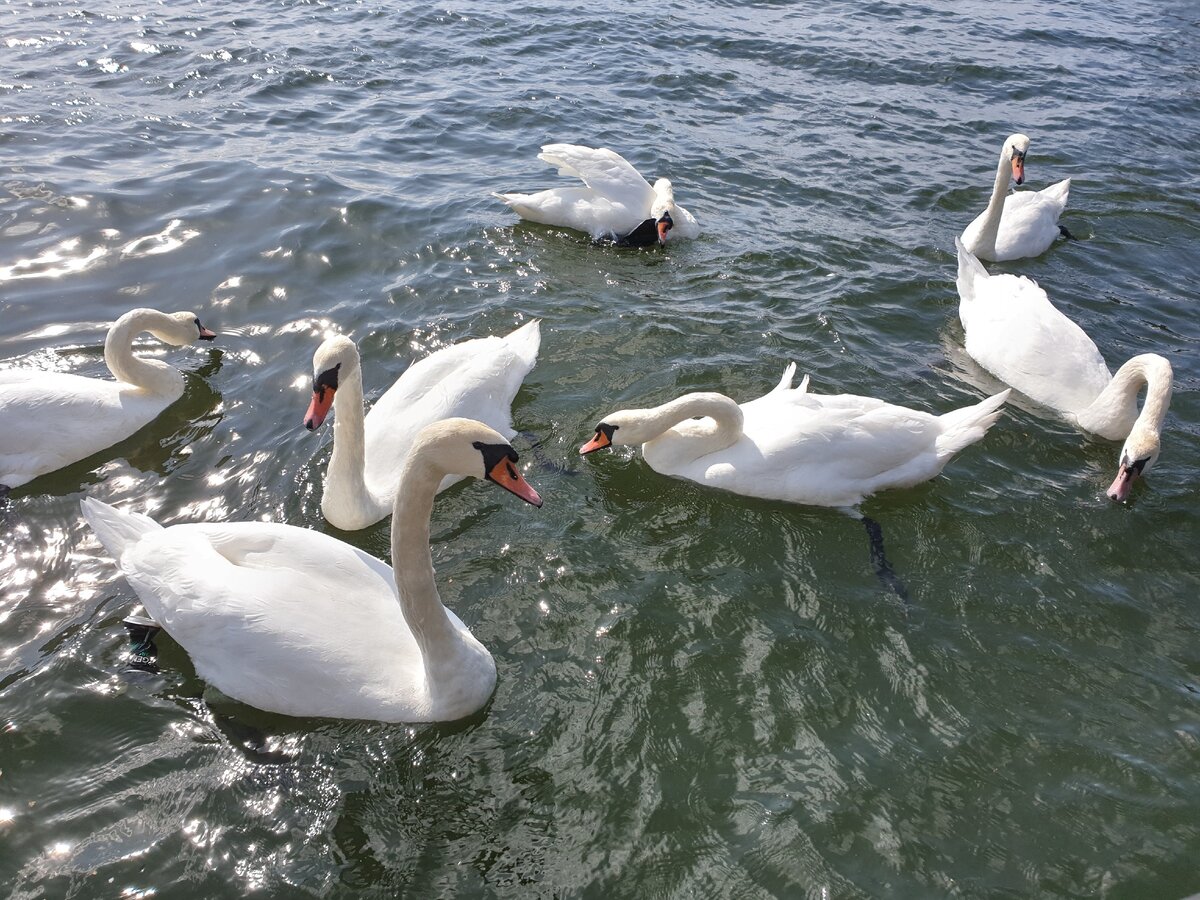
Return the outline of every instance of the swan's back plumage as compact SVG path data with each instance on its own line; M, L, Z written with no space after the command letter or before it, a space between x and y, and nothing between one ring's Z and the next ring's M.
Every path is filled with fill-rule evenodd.
M155 394L132 385L70 374L21 369L0 371L0 485L15 487L107 448L129 436L155 419L178 396Z
M979 244L987 211L977 216L962 234L962 242L973 252L996 261L1004 261L1037 256L1046 251L1060 235L1058 221L1068 201L1071 179L1066 179L1039 191L1015 191L1005 196L994 253L989 253Z
M369 490L388 511L397 491L402 464L417 434L429 423L452 417L463 417L486 423L507 438L514 436L510 407L524 380L536 362L540 344L540 320L532 320L507 335L478 338L447 346L412 364L395 383L375 402L365 419L366 481ZM442 489L461 479L447 476Z
M956 283L960 297L960 316L966 336L966 350L977 362L995 376L1037 402L1071 417L1086 409L1111 381L1111 374L1097 346L1079 326L1056 309L1044 291L1030 278L1008 274L992 275L957 241L959 267Z
M284 524L253 522L223 524L197 523L161 528L151 520L88 498L82 510L151 615L189 653L200 676L230 696L262 709L286 714L399 721L427 721L433 708L419 647L402 614L391 567L360 550L324 534ZM478 643L451 610L445 612L467 642Z

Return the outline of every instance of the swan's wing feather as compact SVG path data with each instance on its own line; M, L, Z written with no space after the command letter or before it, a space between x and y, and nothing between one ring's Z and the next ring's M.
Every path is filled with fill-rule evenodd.
M563 144L551 144L543 146L538 158L558 168L560 174L578 177L590 188L613 203L631 210L646 209L646 215L655 198L653 188L628 161L613 151L605 148L595 149L577 145Z
M87 457L127 437L154 419L170 401L119 383L62 373L16 370L0 373L0 483L12 487Z
M119 565L152 617L190 654L199 674L230 696L264 709L293 714L369 715L378 705L381 675L416 653L416 644L400 613L391 568L357 549L318 532L275 523L183 524L150 534L123 553Z
M1041 192L1027 191L1018 191L1008 195L1005 200L996 241L996 258L1001 261L1041 255L1059 236L1058 220L1066 203L1069 179ZM1053 190L1065 185L1062 191Z
M1112 379L1098 348L1082 329L1053 305L1043 290L1030 278L1003 274L973 280L973 295L960 304L960 314L966 333L966 349L971 356L993 375L1036 401L1061 412L1076 413L1088 406Z
M393 499L398 484L401 466L417 433L429 423L457 415L482 421L509 438L514 434L511 417L511 405L524 380L536 362L540 341L540 324L535 320L503 337L491 336L453 344L413 364L373 407L366 420L367 485L380 496Z

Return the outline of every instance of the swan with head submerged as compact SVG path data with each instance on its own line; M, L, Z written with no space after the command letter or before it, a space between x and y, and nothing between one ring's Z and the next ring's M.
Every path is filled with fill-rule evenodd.
M342 530L358 530L373 524L389 515L398 487L401 468L415 436L425 424L449 417L465 417L483 421L509 438L513 435L510 406L526 375L534 366L540 346L540 323L535 319L505 336L474 339L447 346L412 364L375 403L367 416L363 412L363 386L359 352L351 338L334 335L321 344L313 358L314 383L312 400L304 418L307 429L314 430L322 424L331 408L335 409L333 452L328 466L321 506L325 519ZM448 475L439 490L456 482L462 476Z
M126 312L109 328L104 347L104 359L115 381L30 369L0 370L0 487L15 488L37 477L83 459L126 438L149 423L183 395L185 384L183 373L163 361L135 357L131 344L144 331L169 344L183 346L214 339L216 335L203 327L193 312L165 313L144 307Z
M1156 353L1134 356L1112 375L1098 349L1084 331L1051 303L1045 292L1032 279L1006 274L991 276L960 241L956 241L958 256L957 286L960 297L959 315L966 335L966 351L987 371L1040 404L1052 409L1083 430L1111 440L1126 440L1119 456L1118 474L1106 494L1113 500L1125 501L1136 478L1149 472L1159 456L1161 428L1171 400L1173 372L1169 361ZM1143 386L1148 390L1140 414L1136 400Z
M766 395L740 405L720 393L690 393L655 408L624 410L607 415L597 426L594 437L579 450L583 455L610 445L641 445L645 461L656 471L744 495L813 505L852 508L877 490L912 486L935 477L955 454L981 438L998 417L1007 390L977 404L938 416L855 395L815 395L807 393L807 375L798 388L791 388L796 366L790 363L778 385Z
M290 715L410 722L452 721L478 711L492 695L497 673L491 654L441 602L434 579L429 543L429 521L438 485L447 474L485 478L539 507L542 500L516 468L517 454L498 432L479 422L449 418L423 428L406 455L394 507L391 537L392 567L328 535L290 525L264 522L179 524L165 529L144 515L121 511L94 499L82 500L83 513L155 621L189 652L198 674L229 696L260 709Z
M693 215L675 202L673 185L667 178L659 178L652 187L632 165L614 151L567 144L544 145L538 158L557 168L561 175L578 177L585 187L554 188L532 193L494 193L524 219L547 225L570 228L588 233L596 240L611 239L625 246L642 246L654 243L663 244L670 240L696 238L701 230Z
M1048 249L1059 236L1068 232L1057 222L1068 200L1071 179L1066 179L1037 192L1031 191L1007 192L1010 177L1019 185L1023 183L1025 160L1030 141L1024 134L1012 134L1005 142L1001 151L992 194L988 206L964 231L961 237L963 243L975 256L992 261L1003 261L1036 256Z

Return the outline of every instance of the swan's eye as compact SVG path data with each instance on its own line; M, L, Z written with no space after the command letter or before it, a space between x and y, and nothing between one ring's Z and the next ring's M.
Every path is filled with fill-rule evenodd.
M195 317L193 321L197 328L201 330L202 326L201 323L198 317Z
M515 481L519 479L518 472L511 462L507 464L508 473L510 478Z

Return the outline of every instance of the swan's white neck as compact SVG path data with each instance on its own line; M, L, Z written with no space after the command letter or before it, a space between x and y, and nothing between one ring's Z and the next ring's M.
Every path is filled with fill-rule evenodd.
M122 315L110 328L106 337L104 349L105 361L110 371L118 381L134 386L154 395L178 398L184 389L184 378L178 370L163 361L139 358L133 354L132 343L140 333L167 329L175 323L165 314L151 309L136 309Z
M994 256L996 252L996 244L1009 183L1011 176L1011 150L1006 144L1001 151L992 194L984 214L977 242L973 250L975 254L987 257Z
M361 366L354 366L348 374L342 378L335 395L334 442L332 454L326 475L326 485L322 500L323 511L328 519L342 523L351 530L364 527L382 518L386 510L378 498L371 493L365 482L366 455L365 448L365 418Z
M1085 430L1112 440L1121 440L1127 437L1136 424L1157 434L1167 413L1172 393L1173 372L1170 363L1163 357L1156 354L1141 354L1130 359L1117 371L1110 382L1090 406L1075 416L1078 423ZM1137 409L1137 397L1143 385L1148 389L1140 414Z
M712 420L712 424L698 423L688 428L688 448L694 451L691 456L695 458L724 449L736 442L742 435L744 416L737 402L714 391L688 394L653 409L642 411L637 421L642 433L655 435L644 442L649 444L673 427L694 417L705 417Z
M435 584L429 536L429 525L434 499L440 482L447 473L443 467L417 453L411 453L405 462L400 477L399 488L392 513L391 548L393 568L403 615L420 648L431 699L436 705L440 691L446 692L456 676L465 670L463 656L471 653L446 613Z

